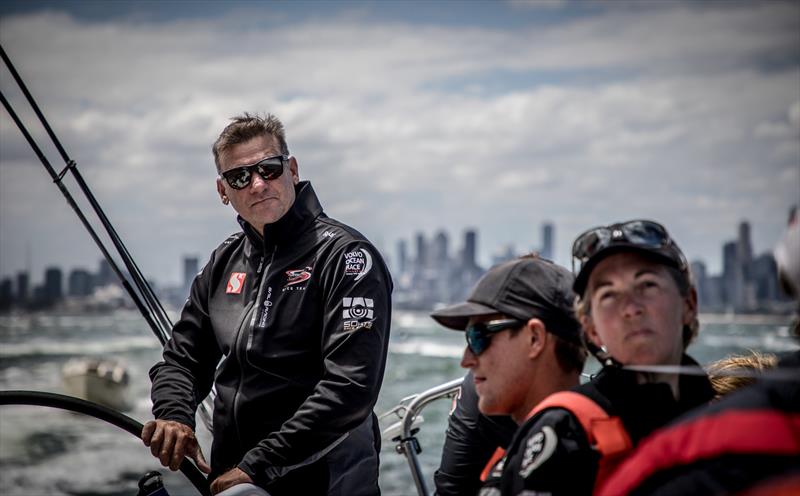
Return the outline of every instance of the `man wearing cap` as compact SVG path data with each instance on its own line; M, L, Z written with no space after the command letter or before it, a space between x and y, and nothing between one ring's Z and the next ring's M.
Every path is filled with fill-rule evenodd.
M434 319L445 327L466 332L467 345L460 365L471 370L481 414L490 415L510 415L518 424L523 423L533 407L550 394L576 386L587 354L580 342L579 325L573 314L572 307L574 296L572 289L573 277L566 269L533 255L528 255L492 268L477 284L466 302L442 309L432 314Z
M573 287L578 296L576 306L587 346L603 365L602 370L590 381L569 392L545 398L534 410L509 447L507 460L497 487L500 492L487 494L518 494L523 491L561 495L590 494L602 485L641 439L686 411L707 403L713 396L713 390L701 367L683 352L697 332L697 299L683 254L663 227L655 222L638 220L593 228L578 237L573 246L573 256L581 266Z

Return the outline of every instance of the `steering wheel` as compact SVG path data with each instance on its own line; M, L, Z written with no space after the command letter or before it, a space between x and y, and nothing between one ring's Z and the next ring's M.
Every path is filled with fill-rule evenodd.
M64 395L46 392L17 390L0 391L0 405L27 405L51 407L83 414L105 421L122 429L139 438L143 429L143 425L134 419L108 407L81 399ZM209 483L205 475L186 457L180 465L180 469L202 496L211 496Z

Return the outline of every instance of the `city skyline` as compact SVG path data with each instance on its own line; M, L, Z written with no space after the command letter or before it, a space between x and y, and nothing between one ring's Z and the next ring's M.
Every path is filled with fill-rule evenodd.
M535 235L537 229L531 229L531 242L522 247L506 241L501 241L494 244L490 250L480 248L481 244L478 240L474 259L479 266L487 268L507 258L507 248L514 248L514 256L535 252L569 269L571 268L571 260L564 256L550 256L540 248L547 244L542 229L545 225L551 226L551 246L554 246L558 237L558 226L550 222L545 222L538 226L540 233ZM202 254L185 252L175 264L175 277L159 278L146 274L148 281L161 285L177 285L185 282L187 271L185 265L191 259L198 268L208 260ZM408 240L404 238L396 238L391 246L382 242L378 247L390 267L394 271L398 265L398 243ZM412 237L416 238L419 234L433 238L437 233L444 233L449 236L472 232L480 234L481 229L466 227L461 229L449 231L443 228L413 231ZM724 244L728 242L721 238L719 248L719 265L715 267L707 263L708 257L694 257L687 255L689 262L702 261L709 273L719 273L723 272ZM65 264L72 270L91 270L91 265L104 263L98 248L97 254L92 256L92 264L80 263ZM0 279L14 277L21 271L36 275L37 270L22 269L11 272L0 272ZM42 261L36 265L41 268L38 272L42 274L47 268L59 265L49 261ZM772 246L760 251L753 249L759 255L772 252L776 239ZM744 223L751 224L749 220L743 218L734 228ZM32 284L41 283L45 277L41 279L31 279ZM751 227L751 245L755 247L754 241ZM571 246L572 239L567 243L562 244ZM683 246L681 240L677 240L679 245ZM180 265L184 264L183 270Z
M531 250L496 252L490 264L484 266L479 262L480 244L480 231L476 229L463 229L461 244L451 244L449 232L439 229L428 235L418 230L411 239L397 239L394 255L382 254L388 259L395 285L392 302L400 308L428 309L438 304L463 300L476 282L490 267L524 254L534 252L548 259L558 230L552 223L544 222L540 226L542 244ZM780 291L774 258L771 250L760 253L753 250L750 223L744 219L730 239L722 240L720 246L724 263L720 272L711 272L703 259L689 259L702 310L712 312L782 311L790 309ZM10 302L19 302L20 287L23 295L22 304L30 304L33 308L50 306L68 296L82 298L91 297L94 290L119 283L108 262L101 258L94 273L80 266L67 270L54 266L47 266L40 283L24 271L0 279L0 309L8 307ZM182 276L179 282L148 279L163 299L178 308L185 299L192 281L204 261L194 254L181 257ZM119 293L113 293L112 297L119 298Z

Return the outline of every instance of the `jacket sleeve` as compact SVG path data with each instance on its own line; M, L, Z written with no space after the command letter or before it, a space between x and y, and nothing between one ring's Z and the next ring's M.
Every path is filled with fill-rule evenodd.
M481 486L480 475L484 467L498 447L506 448L518 426L507 416L486 416L479 413L478 400L471 371L464 378L454 409L449 418L440 466L433 475L437 496L476 495Z
M391 319L391 278L380 256L368 242L356 240L333 252L323 270L321 279L323 304L322 329L322 378L315 386L312 393L278 431L270 434L245 455L239 467L262 486L294 467L310 463L324 454L370 415L377 399L384 373Z
M151 368L150 375L152 385L151 394L154 418L177 421L195 428L195 414L197 407L210 392L216 366L221 356L221 352L213 333L208 314L208 298L211 273L214 258L212 254L211 260L195 278L178 322L173 327L171 337L164 347L163 360Z

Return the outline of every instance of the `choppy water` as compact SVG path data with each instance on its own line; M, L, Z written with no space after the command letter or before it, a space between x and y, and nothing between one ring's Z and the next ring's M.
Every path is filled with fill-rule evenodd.
M116 428L91 418L41 407L5 406L0 411L0 495L136 495L136 483L142 474L160 467L136 438ZM60 371L65 362L75 356L105 356L125 361L132 376L130 392L136 399L134 409L125 413L142 422L151 419L147 370L160 358L160 345L137 312L119 312L109 315L44 315L0 316L0 390L19 389L62 392ZM463 346L463 334L438 328L424 313L398 312L394 318L386 376L376 409L377 413L385 412L405 397L463 375L459 362ZM715 318L707 316L699 338L689 351L702 364L748 349L778 352L798 348L788 333L788 318ZM443 399L423 410L424 422L420 436L422 446L421 463L429 483L440 456L449 402ZM405 458L395 452L391 442L384 442L381 463L381 487L385 495L414 495L415 491ZM179 474L165 476L165 483L172 495L197 494ZM199 435L205 454L209 452L209 436L201 429Z

